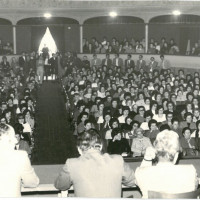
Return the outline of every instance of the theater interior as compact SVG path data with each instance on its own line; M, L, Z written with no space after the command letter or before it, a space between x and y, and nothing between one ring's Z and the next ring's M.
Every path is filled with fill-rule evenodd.
M114 98L119 98L120 104L116 114L109 114L109 118L118 118L122 133L127 140L132 151L122 157L134 171L140 166L144 155L135 155L133 148L133 138L126 138L126 133L133 131L132 126L133 122L137 121L139 126L146 121L145 115L141 116L137 109L142 107L153 112L152 120L160 116L154 113L151 105L146 105L146 98L152 103L156 101L157 107L161 106L164 110L165 120L159 121L157 125L158 130L166 123L173 131L173 121L169 126L167 115L173 114L173 118L177 117L180 123L179 132L184 139L185 129L189 127L190 135L196 145L190 145L178 159L178 164L188 165L193 164L200 178L200 145L198 133L199 129L198 122L200 118L200 49L200 1L162 0L126 0L122 1L74 0L0 0L0 59L1 65L0 87L1 91L0 98L1 122L5 119L3 105L8 104L9 98L9 89L18 88L19 95L15 94L16 100L20 102L23 97L27 95L33 99L33 113L35 125L31 126L30 122L30 157L31 163L40 180L39 186L35 188L22 188L22 197L73 197L74 192L73 187L66 191L60 191L54 187L54 181L68 158L74 158L79 156L76 146L77 135L86 130L82 118L83 112L89 111L87 115L90 125L100 133L108 148L110 140L112 127L106 123L106 109L100 110L99 102L103 102L103 107L109 109ZM34 69L29 66L30 72L25 69L31 59L46 53L49 60L55 53L59 62L57 72L44 72L43 82L38 83L41 78L35 79L35 94L31 93L30 76L34 77ZM129 188L122 186L122 197L142 198L141 192L137 186ZM129 106L129 115L131 123L120 121L126 106ZM17 123L21 121L20 114L24 104L13 103L20 112L15 112ZM141 54L146 65L141 67L138 61ZM173 113L167 107L173 100L174 106ZM136 96L143 92L144 104ZM4 69L4 58L9 64L9 70ZM190 113L192 122L188 123L187 118L186 113ZM20 57L26 57L25 64L20 64ZM112 62L108 69L108 60L105 60L107 54ZM128 55L135 65L130 66ZM154 88L150 90L149 82L153 83ZM156 67L154 68L152 58L157 62ZM110 138L105 138L110 129ZM96 99L92 100L93 95L96 91ZM112 84L118 88L115 93ZM156 100L159 93L162 100ZM159 70L156 76L153 70ZM131 98L131 107L127 102ZM148 126L144 135L150 130ZM92 93L88 93L91 85ZM171 97L175 94L175 102ZM118 65L121 58L122 66ZM85 58L89 62L82 62ZM51 66L49 61L45 65ZM163 54L165 62L161 59ZM188 126L193 123L195 127ZM133 95L130 91L133 87ZM79 97L79 103L75 100ZM180 126L186 122L186 126ZM28 86L29 92L25 91ZM135 82L130 79L139 80ZM107 97L111 99L109 103ZM186 151L189 147L191 151ZM165 61L168 63L166 68ZM130 97L126 99L126 95Z

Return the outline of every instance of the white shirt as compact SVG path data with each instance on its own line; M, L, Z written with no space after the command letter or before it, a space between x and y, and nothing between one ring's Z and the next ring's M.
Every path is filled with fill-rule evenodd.
M118 116L119 123L125 123L125 118L127 118L123 115L119 117Z
M107 140L112 139L111 133L112 131L112 129L110 129L106 131L105 139Z
M144 122L140 125L140 129L141 128L144 130L149 130L148 122Z
M196 129L191 135L191 138L195 138L196 133ZM200 139L200 133L198 134L199 136Z
M105 61L105 65L107 65L107 58Z
M97 121L98 124L100 124L104 122L103 116L100 116Z
M48 57L47 59L46 57L45 62L44 64L46 65L50 64L48 62Z
M23 131L24 133L27 132L31 133L32 132L31 127L29 124L30 123L24 123L26 124L22 124L24 128Z
M119 60L120 59L116 58L116 66L119 66Z
M107 97L106 96L105 93L106 92L102 93L99 91L97 91L97 96L103 98Z
M162 117L159 117L156 113L153 117L153 120L154 118L157 122L161 122L166 121L166 117L164 113Z

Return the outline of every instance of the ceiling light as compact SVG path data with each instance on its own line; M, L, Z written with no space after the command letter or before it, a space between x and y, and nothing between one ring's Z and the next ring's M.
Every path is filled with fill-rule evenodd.
M115 12L111 12L108 14L112 17L116 17L117 15L117 13Z
M50 18L52 15L49 13L45 13L43 16L46 18Z
M174 10L173 13L173 15L177 15L176 16L181 14L182 13L178 10Z

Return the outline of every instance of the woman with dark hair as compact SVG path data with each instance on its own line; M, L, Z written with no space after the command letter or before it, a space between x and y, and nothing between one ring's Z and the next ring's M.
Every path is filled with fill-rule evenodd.
M154 118L158 123L162 123L162 122L166 121L166 115L164 114L164 110L162 106L158 106L157 109L157 114L153 116L153 120Z
M24 118L25 120L25 124L28 123L30 125L31 129L31 135L33 132L35 124L35 120L34 120L32 112L29 110L27 109L23 111Z
M113 154L126 155L126 156L131 153L131 149L127 140L128 139L122 138L122 133L121 129L117 128L116 128L112 130L111 137L112 135L112 140L109 142L107 150L109 154Z
M191 137L191 129L187 127L186 127L184 128L183 128L182 132L183 136L184 137L180 138L180 143L183 150L183 155L186 156L193 156L198 155L198 151L195 149L197 149L195 139Z
M150 111L151 111L153 115L155 115L157 110L158 104L156 101L152 101L150 107Z

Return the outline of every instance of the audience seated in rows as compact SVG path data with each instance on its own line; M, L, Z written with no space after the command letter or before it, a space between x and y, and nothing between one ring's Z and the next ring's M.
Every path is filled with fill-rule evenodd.
M24 72L28 69L22 68L24 67L18 65L15 58L12 58L11 63L8 62L6 56L3 56L0 65L0 70L1 74L0 79L0 122L3 124L7 124L13 127L15 131L18 142L15 148L17 150L25 150L28 154L30 158L33 150L34 145L34 141L35 129L36 124L34 114L35 116L35 105L37 97L37 89L38 85L36 76L34 68L30 68L29 67L26 76Z
M91 123L91 127L99 131L99 133L104 141L105 146L104 150L110 153L114 153L113 143L120 143L125 140L128 141L124 143L127 148L123 147L123 152L120 151L117 153L128 156L139 156L144 155L145 150L148 146L146 142L138 150L134 146L139 137L141 141L150 139L151 146L160 130L169 129L175 131L179 135L180 141L184 138L189 142L191 137L194 137L195 145L188 145L197 156L200 149L199 142L199 134L191 134L197 130L196 123L199 123L200 117L199 109L200 103L199 101L200 97L199 73L189 74L185 74L183 70L179 70L177 74L173 73L170 66L162 54L160 57L161 59L160 64L156 64L156 67L150 67L152 62L155 62L155 59L151 59L149 65L143 62L143 55L139 55L139 59L136 65L131 64L127 59L125 63L129 64L125 66L118 53L113 61L109 59L109 53L103 63L95 54L91 61L88 60L87 66L84 64L87 59L84 55L83 64L79 66L74 66L63 78L69 100L67 109L70 110L74 129L74 136L76 137L85 130L86 121ZM191 132L190 138L183 132L184 127L190 128ZM182 147L182 155L192 155L183 149L186 147ZM119 129L114 135L115 128ZM127 58L132 56L128 55Z
M121 54L125 53L126 54L141 53L145 53L145 39L140 40L136 40L132 37L130 41L126 38L123 39L123 41L120 41L116 38L114 36L110 42L107 38L108 37L103 37L103 41L99 41L94 37L92 37L90 41L88 39L84 39L83 48L83 53L97 54L101 53L103 54L107 53L110 54L114 54L116 53ZM149 46L147 53L152 54L168 54L175 55L179 54L179 48L175 42L173 38L168 42L163 36L160 43L153 38L150 39Z

